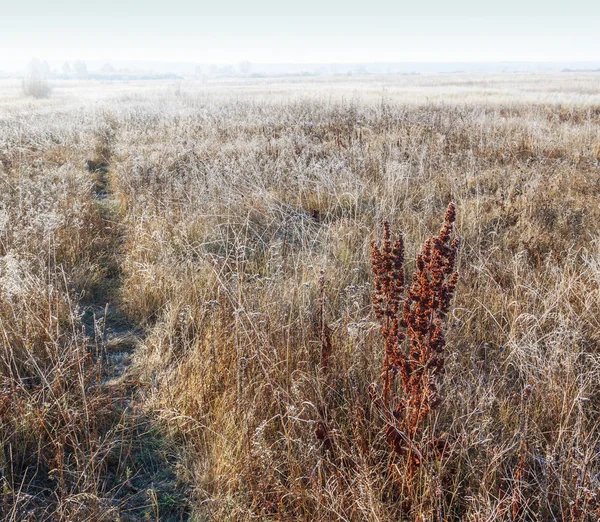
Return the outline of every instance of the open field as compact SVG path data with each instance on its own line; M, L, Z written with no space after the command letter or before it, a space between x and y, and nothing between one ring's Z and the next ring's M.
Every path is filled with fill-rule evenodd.
M600 74L532 74L210 80L205 82L58 83L49 99L25 99L16 81L0 81L0 427L1 519L8 521L219 520L600 521ZM447 344L439 355L445 371L428 369L440 393L409 438L418 450L401 450L390 441L390 425L407 434L404 417L383 405L385 342L373 304L372 241L380 246L384 220L405 237L407 283L415 270L415 258L427 238L438 235L449 202L456 204L455 233L462 239L456 260L460 275L447 317L440 316ZM399 402L409 399L399 371L388 392Z

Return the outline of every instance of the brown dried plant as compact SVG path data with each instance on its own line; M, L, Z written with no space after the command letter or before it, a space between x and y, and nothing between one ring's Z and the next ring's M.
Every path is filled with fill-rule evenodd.
M438 446L432 437L426 444L421 444L424 422L430 412L439 407L441 400L438 390L438 380L443 371L445 342L444 323L458 279L458 273L455 269L459 238L452 239L455 216L455 206L451 202L447 210L443 226L439 234L427 240L416 260L416 267L410 287L405 289L404 260L404 244L402 235L392 244L390 224L384 223L383 244L381 248L373 241L371 245L372 268L375 278L375 291L373 297L375 313L380 322L385 345L385 353L382 371L383 383L383 394L382 407L385 415L387 439L393 451L407 458L407 474L412 475L420 463L428 447ZM401 379L402 395L392 403L393 385L398 374Z
M330 358L332 354L333 348L331 337L331 329L326 320L326 297L325 293L327 284L323 268L320 273L319 282L320 297L319 302L320 307L319 316L319 336L321 343L321 365L324 371L326 372L328 368Z

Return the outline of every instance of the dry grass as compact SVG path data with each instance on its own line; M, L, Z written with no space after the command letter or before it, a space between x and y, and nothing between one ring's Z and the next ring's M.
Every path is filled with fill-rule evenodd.
M80 306L106 292L122 311L147 331L129 373L136 384L135 407L152 419L157 439L179 452L177 472L191 486L191 520L595 520L600 517L600 350L599 237L600 109L587 75L558 77L398 79L383 95L377 82L325 86L311 83L311 95L301 95L294 84L281 84L271 96L262 82L188 87L107 93L95 106L73 100L57 86L51 100L23 106L9 100L0 123L2 192L0 362L4 385L0 433L4 446L4 519L71 520L118 519L120 474L111 473L123 447L114 400L92 385L102 371L82 327ZM404 234L407 260L416 259L418 247L439 230L440 218L450 201L456 202L456 231L463 241L457 259L461 274L446 322L444 376L438 381L440 401L420 424L424 434L443 441L444 448L414 468L409 493L396 485L382 411L372 401L373 383L380 383L385 351L371 300L374 289L369 249L385 218ZM149 508L148 517L167 521L167 499ZM94 199L100 188L111 191L115 207L108 210ZM469 97L442 102L444 92L483 89ZM102 163L102 174L85 172L85 160ZM404 400L403 381L395 379L394 394ZM402 92L420 92L412 103L403 103ZM357 91L349 102L338 94Z

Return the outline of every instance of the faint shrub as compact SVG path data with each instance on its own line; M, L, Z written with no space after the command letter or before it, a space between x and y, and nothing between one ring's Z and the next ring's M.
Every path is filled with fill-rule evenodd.
M35 98L46 98L50 95L51 89L48 80L48 65L35 58L29 62L22 86L24 92L27 96L31 96Z

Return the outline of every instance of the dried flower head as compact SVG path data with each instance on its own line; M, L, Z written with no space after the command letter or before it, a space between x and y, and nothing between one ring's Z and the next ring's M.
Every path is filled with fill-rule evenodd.
M444 324L458 280L458 274L455 270L456 258L459 246L458 238L452 239L456 208L452 202L448 207L440 233L426 241L416 260L416 267L410 287L405 290L404 261L404 243L401 235L392 245L390 226L388 222L384 223L383 245L380 249L374 241L371 246L372 269L375 277L375 291L373 297L374 312L381 324L381 331L384 338L385 352L382 371L384 383L382 405L386 416L388 441L395 454L409 455L409 469L420 464L422 451L416 450L415 442L421 434L424 421L430 412L441 404L441 398L438 392L438 379L444 368L445 333ZM402 395L394 405L389 405L393 382L398 374L401 378Z

